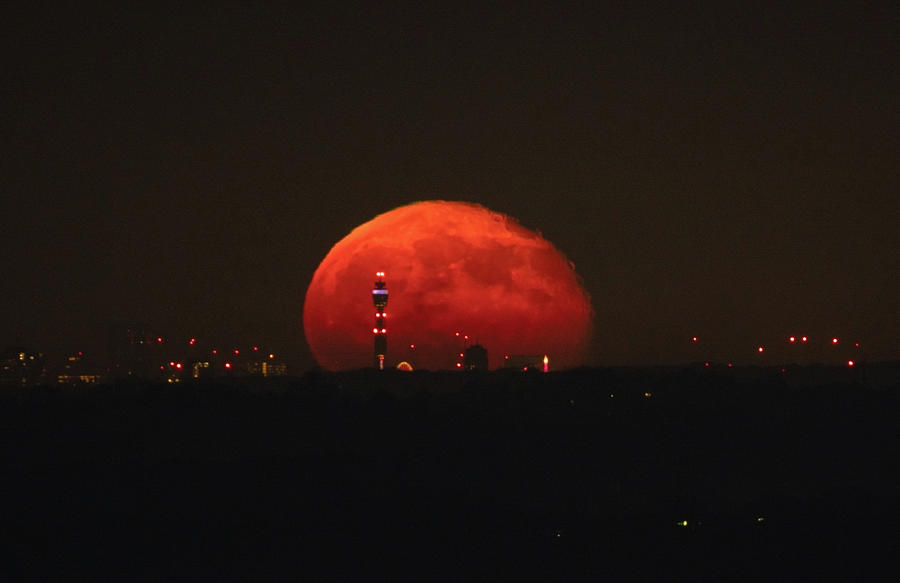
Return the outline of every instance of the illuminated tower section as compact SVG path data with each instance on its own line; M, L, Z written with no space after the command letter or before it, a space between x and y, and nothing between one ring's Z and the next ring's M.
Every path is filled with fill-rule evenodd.
M384 279L385 275L384 272L377 272L372 295L373 302L376 309L374 333L374 366L380 370L384 370L384 363L387 349L386 330L384 322L386 315L385 310L388 300L388 291Z

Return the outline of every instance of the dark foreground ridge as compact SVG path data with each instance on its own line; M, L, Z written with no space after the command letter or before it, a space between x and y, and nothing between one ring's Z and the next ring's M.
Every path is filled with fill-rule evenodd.
M124 384L86 388L6 389L0 392L3 474L0 525L0 578L62 580L376 580L637 580L822 580L838 574L860 580L893 578L900 541L900 440L896 426L900 402L897 366L884 365L848 372L844 369L586 369L550 374L501 372L486 374L368 371L340 374L311 372L297 379L229 379L177 385Z

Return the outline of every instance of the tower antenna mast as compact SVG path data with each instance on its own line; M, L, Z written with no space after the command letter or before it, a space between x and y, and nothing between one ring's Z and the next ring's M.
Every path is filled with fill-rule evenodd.
M388 301L388 292L384 279L386 274L382 271L376 272L376 278L372 292L372 297L375 308L376 308L374 334L374 366L380 370L384 370L384 364L387 348L386 330L384 321L386 317L385 308Z

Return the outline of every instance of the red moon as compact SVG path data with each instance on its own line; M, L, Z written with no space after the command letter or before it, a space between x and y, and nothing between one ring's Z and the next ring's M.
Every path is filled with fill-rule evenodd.
M373 366L373 327L376 312L371 297L376 272L383 270L390 297L386 308L387 365L394 366L405 360L417 369L453 369L466 346L478 343L488 350L489 368L503 368L506 355L549 355L551 370L581 365L591 336L593 313L589 296L583 288L571 262L542 236L519 225L515 219L472 203L427 200L396 208L360 225L334 245L318 267L307 290L302 320L308 345L320 366L335 371Z

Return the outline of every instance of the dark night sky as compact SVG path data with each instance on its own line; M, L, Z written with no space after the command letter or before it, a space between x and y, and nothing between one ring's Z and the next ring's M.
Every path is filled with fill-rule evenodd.
M2 241L5 255L0 316L0 343L46 351L103 350L108 322L145 321L169 336L266 343L283 351L301 368L311 364L300 323L303 296L314 271L331 246L358 224L403 203L432 198L473 201L516 217L527 227L539 230L573 261L593 299L597 322L593 364L680 362L706 356L752 362L756 343L776 344L792 332L860 339L871 360L898 357L900 265L898 13L892 4L789 6L774 2L748 9L647 7L526 7L460 8L359 6L342 8L258 7L246 4L107 10L86 7L6 8L2 18ZM703 356L685 340L693 333L709 340Z

